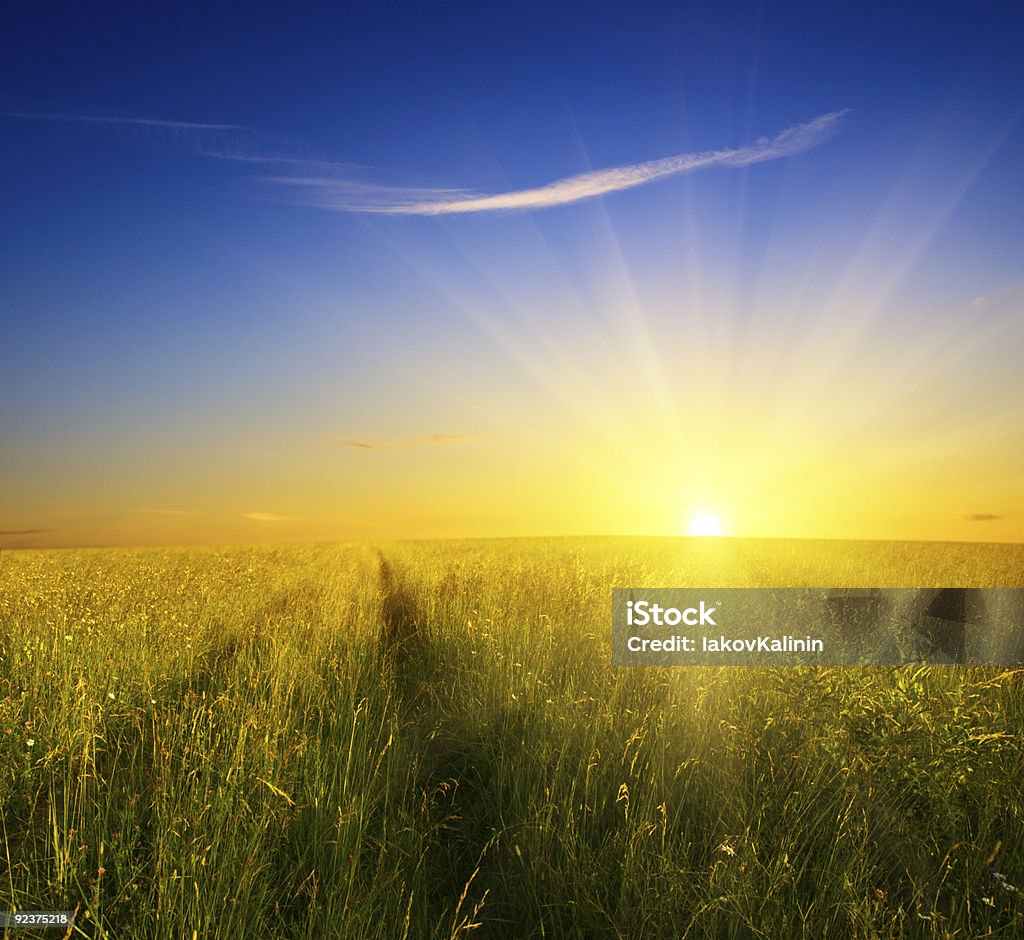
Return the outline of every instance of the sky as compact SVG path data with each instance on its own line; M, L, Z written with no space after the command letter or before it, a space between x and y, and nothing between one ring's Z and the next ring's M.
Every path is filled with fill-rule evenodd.
M0 548L590 534L683 535L704 530L733 536L1020 542L1024 537L1024 73L1019 47L1024 11L1012 4L861 4L845 9L810 3L381 4L25 5L7 15L0 41Z

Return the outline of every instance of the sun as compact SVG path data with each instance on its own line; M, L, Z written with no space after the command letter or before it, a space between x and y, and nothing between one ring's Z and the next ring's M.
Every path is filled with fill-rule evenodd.
M720 520L718 515L710 511L703 510L693 514L689 520L687 528L689 536L719 536L723 534Z

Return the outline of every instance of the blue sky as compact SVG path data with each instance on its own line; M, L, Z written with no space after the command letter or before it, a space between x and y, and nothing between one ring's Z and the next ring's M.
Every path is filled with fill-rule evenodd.
M1018 49L1024 15L1011 4L938 5L862 4L843 12L812 4L423 5L174 7L22 8L9 15L0 45L3 202L0 370L0 531L19 544L590 531L675 532L679 515L713 502L739 534L1015 539L1024 538L1024 496L1015 477L1024 246L1024 73ZM916 510L896 513L937 461L948 470ZM765 472L779 436L793 435L793 464ZM837 500L854 506L881 487L887 499L876 514L834 510ZM866 458L859 475L825 474L851 447ZM759 509L782 486L788 511L775 517ZM530 481L508 510L509 468ZM816 475L820 492L799 505L805 475Z

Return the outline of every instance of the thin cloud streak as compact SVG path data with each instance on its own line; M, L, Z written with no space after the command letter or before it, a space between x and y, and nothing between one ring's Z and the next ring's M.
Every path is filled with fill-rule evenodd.
M40 113L6 112L3 117L45 121L118 125L125 125L170 130L195 131L199 130L218 131L247 131L252 130L242 125L224 123L189 122L160 119L129 117L111 117L95 115L59 113Z
M161 508L149 507L140 507L136 510L141 513L172 516L195 516L199 515L198 510L185 510Z
M693 171L715 167L742 167L799 154L816 147L834 135L849 109L842 109L784 129L773 137L763 137L750 145L738 148L688 153L566 177L538 187L495 194L481 194L464 188L413 187L384 185L342 176L365 166L290 154L271 136L245 125L53 112L4 112L1 116L18 119L119 126L169 132L190 152L208 158L255 165L280 165L286 174L257 177L255 181L290 193L291 201L328 210L352 213L429 216L495 212L529 211L567 205L627 190ZM303 169L318 175L298 175ZM288 168L298 172L287 176Z
M268 522L268 523L292 521L292 517L279 515L271 513L258 512L252 512L244 513L243 518L259 522Z
M670 177L710 167L741 167L798 154L818 146L833 135L849 109L843 109L785 129L772 138L761 138L754 144L739 148L689 153L567 177L539 187L490 195L473 194L464 190L445 190L379 186L331 178L267 177L264 182L307 191L308 204L336 211L398 215L435 215L507 211L526 211L570 204L649 184Z
M227 150L212 148L200 148L195 150L196 154L214 159L251 164L301 167L308 170L322 170L342 172L348 172L353 170L366 169L364 165L331 160L308 158L272 153L257 153L241 150Z
M454 188L394 186L332 176L292 176L268 175L255 178L256 182L283 189L293 189L292 201L301 205L348 212L409 214L407 210L385 208L392 205L398 206L413 200L415 205L424 206L432 204L451 205L474 196L470 190Z
M446 443L455 442L466 442L484 439L484 435L432 433L420 436L409 441L409 446L433 446Z
M340 446L352 449L368 451L387 451L405 448L427 446L438 446L443 444L479 441L487 439L486 435L433 433L395 442L378 442L370 440L363 440L342 436L331 438L332 442Z
M126 117L48 112L29 113L21 112L2 112L0 117L48 122L87 124L137 128L143 131L168 132L177 146L195 155L232 162L315 171L341 173L364 169L361 165L334 160L306 157L286 152L289 145L263 131L240 124L184 121L138 117Z

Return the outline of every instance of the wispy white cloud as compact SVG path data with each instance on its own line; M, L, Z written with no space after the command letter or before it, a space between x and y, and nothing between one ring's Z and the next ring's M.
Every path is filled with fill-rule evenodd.
M238 124L50 112L18 113L6 112L3 117L44 121L127 126L153 132L192 153L214 159L282 168L282 174L259 177L258 181L288 195L290 201L340 212L431 216L457 214L537 210L579 202L653 183L671 177L711 167L741 167L793 156L818 146L834 134L849 109L842 109L787 128L772 137L763 137L749 145L737 148L684 153L668 157L569 176L538 187L488 195L461 188L415 187L378 184L350 177L353 170L366 169L357 165L294 152L296 148L263 132Z
M271 523L292 521L292 517L265 512L254 511L242 514L244 518L254 521Z
M539 187L488 195L457 189L432 189L381 186L332 177L266 176L264 182L298 191L299 201L337 211L399 215L430 215L536 210L574 203L652 183L670 177L710 167L740 167L796 155L819 145L835 133L848 108L819 116L811 121L789 127L770 138L762 137L753 144L738 148L688 153L566 177Z

